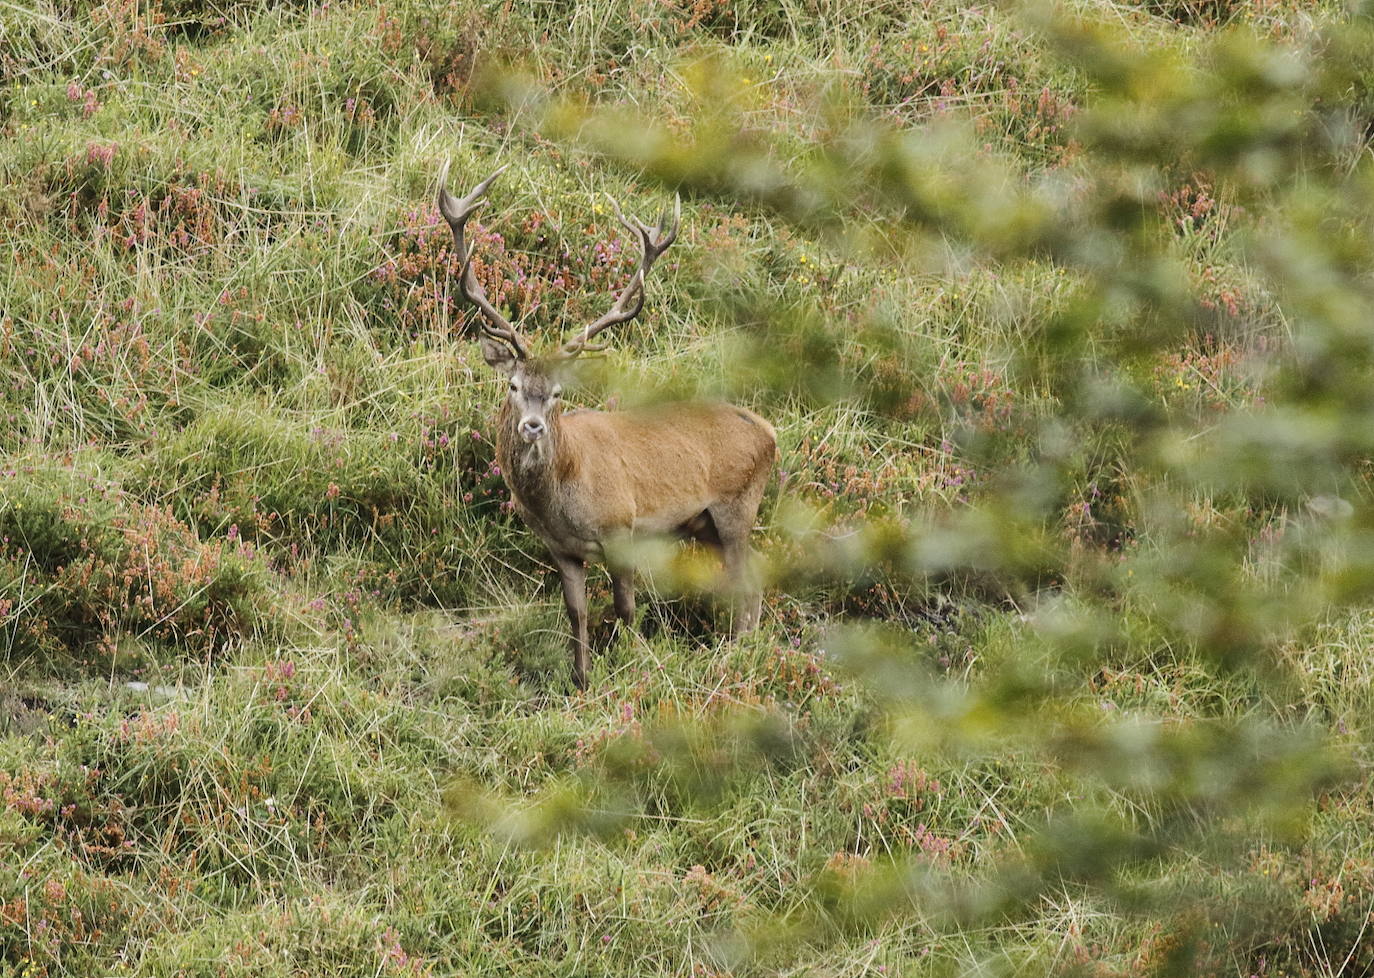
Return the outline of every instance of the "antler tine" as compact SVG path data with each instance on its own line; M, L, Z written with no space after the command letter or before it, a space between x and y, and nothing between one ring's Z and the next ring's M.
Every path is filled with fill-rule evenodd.
M633 234L640 234L640 228L636 226L639 222L626 216L623 212L617 200L608 193L604 195L611 205L619 222L623 226Z
M516 328L502 316L488 298L472 267L472 256L465 242L464 229L469 218L488 203L484 198L487 189L509 165L503 165L479 183L464 198L456 199L445 189L450 160L445 160L438 177L438 208L453 232L456 254L460 263L459 289L464 298L477 307L482 316L481 328L486 335L509 345L519 359L528 359L528 345Z
M589 340L608 327L632 320L641 312L645 301L645 282L652 265L675 242L680 225L680 197L675 197L673 224L668 229L666 208L660 213L657 227L651 227L635 217L626 218L615 198L610 198L617 217L621 224L640 239L642 254L639 265L609 312L584 328L578 336L563 345L560 354L570 359L584 352L598 352L608 348L603 344L589 345Z
M666 236L660 240L660 251L665 250L676 240L680 228L681 200L679 194L675 194L672 225ZM666 206L660 213L658 225L658 230L661 234L666 230L665 226L668 217Z

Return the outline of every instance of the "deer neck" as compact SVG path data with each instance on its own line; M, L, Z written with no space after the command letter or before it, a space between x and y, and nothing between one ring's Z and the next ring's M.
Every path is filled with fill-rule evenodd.
M503 404L498 420L497 456L506 480L517 500L526 510L546 511L557 502L559 485L567 479L575 468L560 415L561 411L556 407L547 414L548 432L534 443L526 442L518 432L518 414L508 401Z

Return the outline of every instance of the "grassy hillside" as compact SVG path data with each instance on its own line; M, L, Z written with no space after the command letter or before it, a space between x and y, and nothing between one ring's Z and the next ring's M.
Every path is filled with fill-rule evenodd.
M1344 4L1280 0L996 5L816 0L323 2L77 0L0 5L0 693L0 978L72 975L1358 975L1374 973L1374 801L1363 774L1374 747L1371 371L1371 28ZM755 537L771 580L758 633L726 642L698 554L648 554L638 627L594 660L590 690L573 693L558 580L510 505L491 442L502 385L482 361L433 199L436 171L450 157L455 191L510 163L475 231L476 267L490 294L544 346L605 311L636 259L605 196L646 217L682 194L682 238L655 271L646 312L585 365L570 401L597 408L679 396L724 396L757 410L778 428L781 455ZM598 572L592 608L610 604Z

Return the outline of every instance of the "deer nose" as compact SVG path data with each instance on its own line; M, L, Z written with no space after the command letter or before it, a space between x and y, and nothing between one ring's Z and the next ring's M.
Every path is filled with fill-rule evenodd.
M539 439L545 433L546 427L545 423L542 419L534 418L527 418L520 422L519 429L521 436L527 441L532 442Z

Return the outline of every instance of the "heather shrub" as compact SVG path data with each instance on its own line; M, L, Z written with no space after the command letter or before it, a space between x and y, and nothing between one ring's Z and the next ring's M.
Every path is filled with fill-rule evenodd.
M0 537L4 541L6 629L13 654L65 651L97 663L116 652L123 635L174 645L194 655L212 653L252 635L261 617L265 588L264 572L250 557L223 542L206 543L166 508L139 502L110 480L76 469L59 469L22 464L6 473L0 513Z

